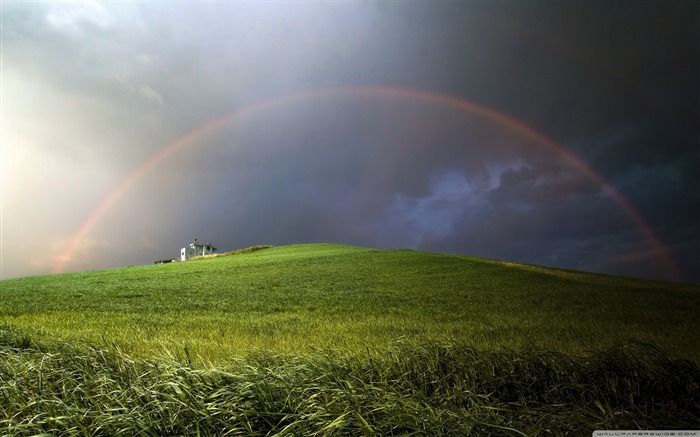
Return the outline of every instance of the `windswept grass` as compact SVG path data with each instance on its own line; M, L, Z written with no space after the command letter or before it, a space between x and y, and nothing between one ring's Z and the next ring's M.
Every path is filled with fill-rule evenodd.
M340 356L330 351L298 356L257 353L231 361L227 366L214 369L194 368L187 354L156 362L132 359L118 350L71 346L51 347L32 343L13 328L0 327L0 435L134 436L193 435L435 435L475 436L508 435L589 435L594 429L690 429L700 423L700 369L691 361L673 360L653 347L635 344L580 358L545 352L485 351L450 344L417 346L397 344L385 350L382 356Z
M385 251L335 245L302 245L283 247L262 247L186 262L0 281L0 435L119 436L222 435L589 435L594 429L693 429L700 421L700 318L700 287L693 285L639 280L457 256L401 250Z

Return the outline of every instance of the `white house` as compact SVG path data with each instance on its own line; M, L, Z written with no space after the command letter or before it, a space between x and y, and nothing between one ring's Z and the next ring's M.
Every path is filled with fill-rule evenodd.
M202 244L198 243L196 237L193 243L190 243L188 247L181 248L181 261L185 261L192 258L197 256L208 255L217 253L217 249L211 243L207 244Z

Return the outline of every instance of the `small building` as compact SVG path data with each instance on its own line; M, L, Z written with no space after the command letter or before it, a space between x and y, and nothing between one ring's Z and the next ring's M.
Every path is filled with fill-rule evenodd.
M217 248L212 245L211 243L207 244L202 244L198 243L196 237L193 242L189 244L189 246L181 249L181 256L180 260L185 261L198 256L209 255L217 253Z

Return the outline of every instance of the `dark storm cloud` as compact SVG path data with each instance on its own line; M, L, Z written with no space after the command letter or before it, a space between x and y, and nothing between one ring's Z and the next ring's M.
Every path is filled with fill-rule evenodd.
M677 259L688 280L698 281L700 202L698 189L699 49L697 2L646 3L495 2L365 3L184 3L3 3L3 226L3 276L46 272L97 205L157 151L219 117L242 110L241 116L193 139L129 187L87 234L66 268L79 269L142 263L174 255L194 236L226 250L248 245L327 241L381 247L407 247L658 278L672 277L653 242L599 180L604 179L636 208ZM358 86L403 87L474 101L471 111L427 96L392 93L321 93L291 100L278 99L308 90ZM522 121L569 149L600 176L595 176L544 139L506 120ZM7 248L26 241L24 256L8 258ZM480 104L506 115L500 120L477 108ZM270 103L256 111L256 102Z
M415 31L411 45L430 68L433 89L443 87L448 94L458 90L461 94L502 110L547 132L554 137L569 141L620 125L638 122L659 124L672 132L682 133L693 146L698 140L697 123L700 67L698 61L699 12L697 2L671 2L666 5L650 2L599 2L595 3L547 2L492 2L466 8L458 3L418 4L401 8L404 14L386 13L399 22L408 22Z
M700 152L697 147L697 142L693 142L679 131L669 129L668 125L653 120L648 122L623 125L600 134L598 138L588 138L585 142L585 147L576 146L594 167L636 208L658 235L669 247L682 268L692 280L697 281L696 267L700 262L700 233L697 225L700 219L700 187L697 183L700 178Z

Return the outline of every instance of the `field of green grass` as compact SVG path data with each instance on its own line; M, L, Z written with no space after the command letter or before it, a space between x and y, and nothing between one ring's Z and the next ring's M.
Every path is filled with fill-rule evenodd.
M217 364L252 351L265 350L295 354L328 348L353 354L382 349L395 343L452 342L484 349L545 350L579 354L635 341L652 343L669 351L673 356L700 361L700 291L698 286L605 276L457 256L404 250L377 250L336 245L296 245L181 263L3 280L0 322L21 329L38 338L115 345L130 355L146 358L183 351L185 346L198 364Z
M187 434L220 435L349 434L382 435L420 433L466 435L576 435L596 429L687 428L700 420L700 317L700 286L607 276L452 255L403 250L380 250L326 244L276 247L177 263L4 280L0 284L0 435L34 435L41 432L60 435L162 435Z

